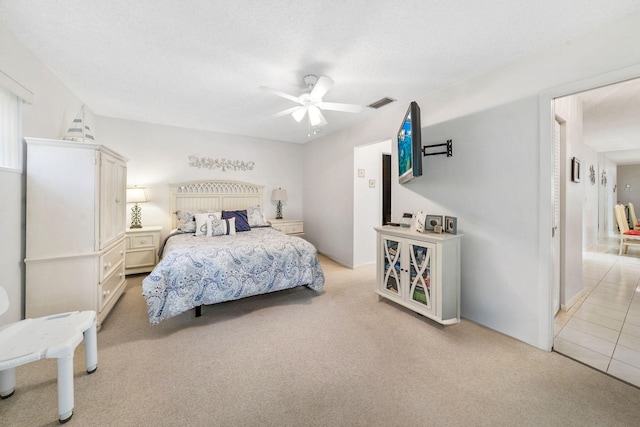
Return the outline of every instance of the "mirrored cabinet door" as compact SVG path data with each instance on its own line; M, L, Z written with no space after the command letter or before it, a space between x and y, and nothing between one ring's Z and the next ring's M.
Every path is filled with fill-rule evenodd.
M384 261L383 280L385 290L398 295L402 295L402 278L401 274L402 270L401 265L401 259L402 247L401 243L395 240L385 238L383 241L384 254L383 252Z
M409 288L409 298L414 302L430 309L432 308L431 271L431 265L434 252L433 247L427 244L409 244L409 275L410 279Z

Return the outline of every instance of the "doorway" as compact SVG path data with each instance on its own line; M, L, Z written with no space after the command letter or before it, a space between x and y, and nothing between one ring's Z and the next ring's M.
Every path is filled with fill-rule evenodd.
M376 260L376 234L373 228L383 224L383 192L384 180L383 176L382 155L391 153L391 139L362 145L354 147L354 177L353 188L354 194L353 217L353 267L374 264Z
M634 128L637 119L625 124L616 119L628 112L636 118L640 110L622 112L620 106L630 104L623 99L635 93L635 104L640 97L640 79L633 79L555 98L554 117L565 114L568 122L554 123L553 136L554 167L558 158L565 172L560 181L565 191L561 195L562 224L580 223L580 227L562 235L572 244L561 246L560 266L563 271L560 297L562 309L555 318L553 344L554 350L611 375L638 385L637 374L630 374L629 370L640 371L640 351L634 353L634 343L640 343L640 337L633 324L626 325L634 306L640 307L635 290L640 274L632 264L640 262L640 251L629 251L628 255L618 256L618 240L612 237L612 222L613 204L624 196L616 192L616 172L619 162L640 165L640 140L622 135L623 130L636 135L640 130ZM581 160L582 171L579 181L570 175L571 159L579 155ZM563 270L580 267L571 277L580 277L580 282L565 284L563 280L569 278ZM552 313L557 313L555 287L553 293ZM559 134L562 142L559 156L556 146ZM558 262L554 252L552 263L555 271ZM559 131L566 126L573 134L567 139L567 130ZM574 243L579 239L580 245Z
M383 153L382 156L382 213L381 224L385 225L391 222L391 201L392 197L391 190L391 154Z

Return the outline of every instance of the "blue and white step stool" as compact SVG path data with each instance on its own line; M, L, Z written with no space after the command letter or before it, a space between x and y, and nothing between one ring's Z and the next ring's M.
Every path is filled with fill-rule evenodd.
M72 418L74 405L73 360L75 350L84 337L87 373L92 374L97 368L97 324L95 311L76 311L32 319L26 319L0 327L0 398L5 399L13 395L16 383L16 367L45 358L57 358L58 374L57 384L58 392L58 410L60 423L64 423ZM8 304L3 304L8 298L5 290L0 286L0 314L7 310Z

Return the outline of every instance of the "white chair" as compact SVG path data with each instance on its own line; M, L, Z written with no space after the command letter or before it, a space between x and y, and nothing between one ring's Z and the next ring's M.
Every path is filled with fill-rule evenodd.
M633 204L630 202L628 204L629 213L629 217L630 221L629 222L631 226L630 228L635 230L640 229L640 225L638 222L635 212Z
M65 423L72 417L74 404L73 371L73 358L75 349L84 337L85 345L87 373L91 374L97 370L97 336L95 311L76 311L32 319L26 319L0 327L0 398L5 399L13 395L16 382L16 367L45 358L57 358L58 374L57 386L58 396L58 410L60 423ZM7 294L4 288L0 287L0 315L8 309L9 303Z
M619 255L622 255L623 253L627 253L628 246L640 246L640 230L630 230L628 224L626 217L625 210L624 206L619 204L614 207L616 219L620 232L620 244Z

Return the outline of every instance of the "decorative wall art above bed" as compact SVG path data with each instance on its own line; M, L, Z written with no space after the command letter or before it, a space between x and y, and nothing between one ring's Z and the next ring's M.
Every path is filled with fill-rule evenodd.
M305 286L319 293L323 291L324 279L316 248L304 239L279 232L269 225L260 207L263 199L263 186L233 181L209 181L171 185L170 201L174 230L165 241L161 250L162 259L147 278L143 279L143 295L146 300L150 324L154 324L194 308L198 317L202 305L212 304L301 286Z
M217 159L206 157L188 156L188 162L189 166L193 167L211 169L221 169L222 173L227 170L242 171L254 170L255 162L251 161L232 160L223 158Z

